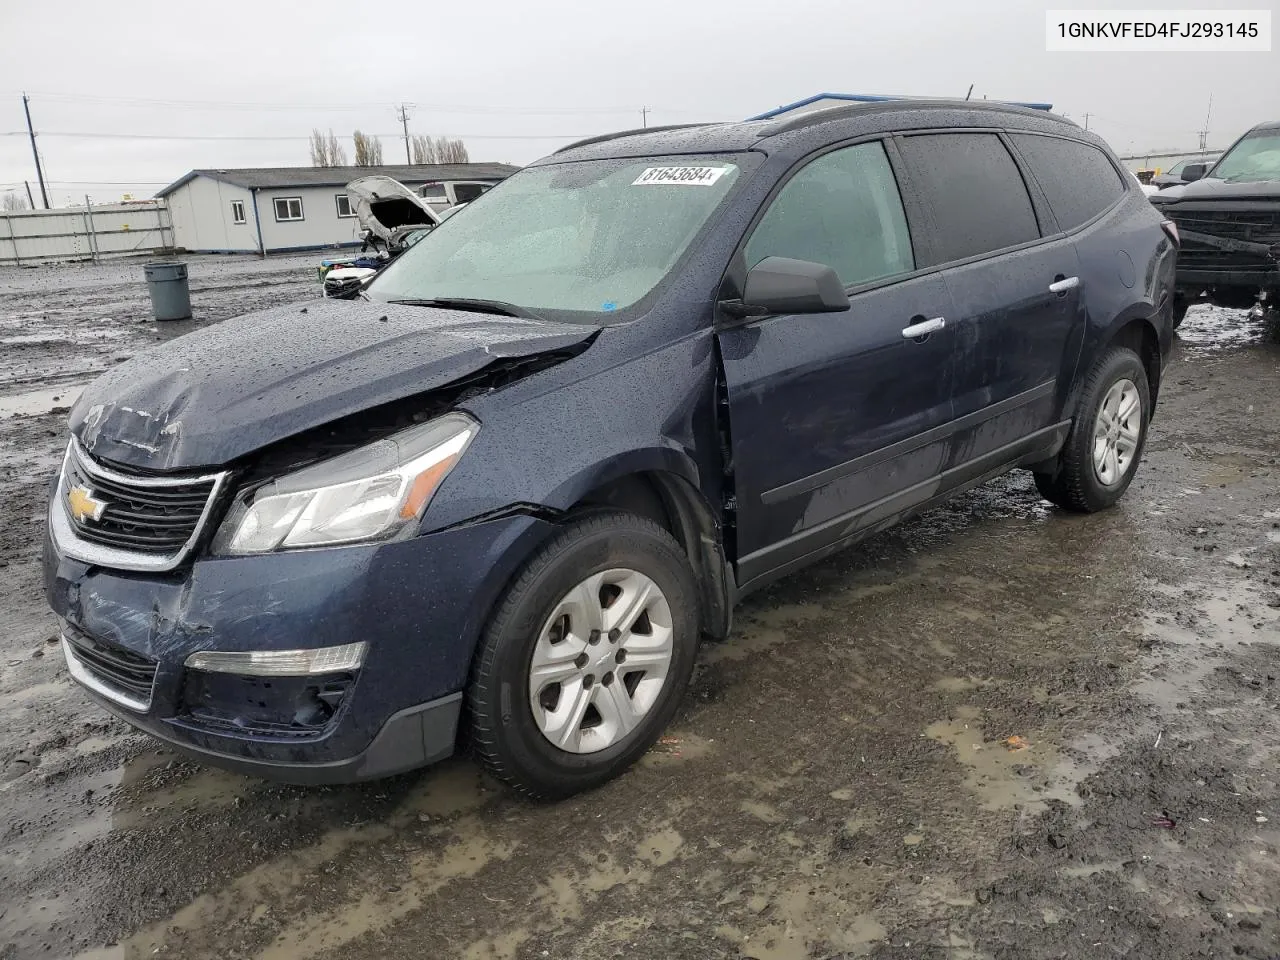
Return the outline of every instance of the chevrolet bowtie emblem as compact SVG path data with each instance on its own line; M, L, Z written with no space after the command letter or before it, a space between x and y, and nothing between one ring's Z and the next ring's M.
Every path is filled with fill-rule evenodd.
M83 486L75 486L70 489L67 495L67 501L72 517L79 523L95 522L100 520L107 506L106 502L95 498L91 489Z

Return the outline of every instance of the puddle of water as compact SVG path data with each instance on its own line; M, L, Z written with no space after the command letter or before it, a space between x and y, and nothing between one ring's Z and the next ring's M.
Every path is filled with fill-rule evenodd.
M41 389L8 396L0 396L0 419L16 415L36 415L48 413L59 407L70 407L78 398L84 388L84 384L69 384L58 387Z
M405 868L410 876L400 891L372 891L335 913L306 915L287 925L271 946L259 955L259 960L290 960L298 956L309 956L374 933L414 911L450 881L474 875L490 863L510 857L514 847L487 837L478 818L469 814L495 796L474 764L458 762L440 768L438 773L423 778L422 785L395 813L383 820L331 829L310 845L254 867L215 892L200 895L169 918L136 933L127 943L131 955L148 956L173 940L205 930L216 930L240 916L244 903L266 902L301 888L312 875L353 847L380 844L411 827L422 827L425 821L465 814L453 823L427 828L449 841L443 848L432 842L406 859ZM210 770L210 779L196 778L196 784L177 788L195 792L201 801L224 802L230 794L224 787L251 781L228 774L220 781Z
M408 863L409 881L397 892L370 892L353 903L331 912L306 916L284 930L272 945L258 955L258 960L294 960L339 948L372 935L419 909L428 900L451 882L476 875L493 861L508 859L516 847L486 836L479 821L472 819L460 823L454 841L442 850L430 849L415 856Z
M957 707L954 719L935 722L926 728L924 735L952 747L965 772L965 787L977 795L983 807L990 810L1006 809L1017 804L1041 806L1048 800L1056 799L1078 806L1081 801L1074 789L1087 773L1083 765L1043 743L1032 743L1022 749L1011 749L1004 742L990 742L985 739L981 722L982 710L969 706Z
M887 938L887 929L872 914L861 911L834 892L819 888L815 891L807 882L790 887L770 903L776 921L760 931L738 936L740 956L753 960L807 960L814 955L814 947L821 943L824 950L832 947L840 956L861 956L869 953L874 944Z
M1223 308L1205 304L1192 307L1176 334L1183 345L1204 350L1214 350L1256 343L1263 339L1267 330L1267 319L1251 317L1248 310Z
M1225 654L1245 644L1265 642L1280 635L1276 616L1250 593L1246 582L1227 583L1209 596L1199 597L1189 604L1178 595L1179 607L1197 615L1180 621L1164 612L1146 614L1143 627L1146 636L1159 642L1158 649L1170 654L1135 685L1136 692L1168 711L1176 710L1178 704L1189 701L1207 677L1225 662ZM1256 629L1253 624L1264 619L1271 628ZM1253 616L1246 616L1243 610L1253 610ZM1158 591L1172 596L1172 590Z

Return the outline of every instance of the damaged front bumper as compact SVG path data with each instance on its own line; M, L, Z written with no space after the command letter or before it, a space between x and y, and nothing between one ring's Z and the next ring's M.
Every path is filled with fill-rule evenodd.
M526 516L511 516L457 527L398 542L228 558L203 558L176 572L151 574L108 570L61 555L51 538L45 538L45 594L62 623L62 642L71 673L104 707L134 726L208 762L268 778L301 783L342 783L385 776L441 760L453 753L463 690L479 633L495 598L523 559L551 529L549 522ZM193 669L187 661L200 652L314 651L318 648L350 648L363 643L360 659L315 659L295 673L228 668L227 658L195 658L217 669Z
M1227 210L1196 205L1179 205L1167 211L1179 229L1181 241L1177 266L1177 286L1184 291L1235 287L1256 291L1280 288L1280 204L1262 203Z

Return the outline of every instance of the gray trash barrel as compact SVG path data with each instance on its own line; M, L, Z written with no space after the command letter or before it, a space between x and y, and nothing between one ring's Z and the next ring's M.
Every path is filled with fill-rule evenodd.
M192 315L189 289L187 264L182 262L152 262L143 267L155 318L158 321L187 319Z

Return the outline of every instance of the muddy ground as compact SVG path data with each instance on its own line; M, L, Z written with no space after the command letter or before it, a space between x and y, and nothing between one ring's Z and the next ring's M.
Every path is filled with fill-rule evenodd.
M1121 506L1101 516L1067 516L1038 499L1027 474L1004 478L782 583L743 604L732 640L705 649L688 700L673 727L636 770L597 792L551 807L517 803L462 760L378 784L332 789L287 788L187 763L104 714L69 683L41 597L38 561L45 484L63 444L62 390L153 341L136 264L0 273L0 957L144 958L707 958L1161 958L1280 957L1280 354L1274 331L1236 311L1192 310L1170 367L1144 465ZM191 271L199 324L257 305L316 295L311 259L197 262Z

